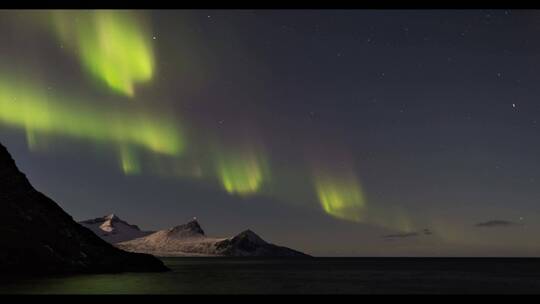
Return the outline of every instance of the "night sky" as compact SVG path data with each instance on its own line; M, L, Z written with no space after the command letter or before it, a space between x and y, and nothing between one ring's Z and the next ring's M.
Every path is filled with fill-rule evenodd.
M196 217L209 235L228 236L249 228L269 241L321 256L538 256L540 252L540 136L540 11L500 10L222 10L137 11L0 11L0 139L36 188L52 198L77 221L113 213L144 229L164 229Z

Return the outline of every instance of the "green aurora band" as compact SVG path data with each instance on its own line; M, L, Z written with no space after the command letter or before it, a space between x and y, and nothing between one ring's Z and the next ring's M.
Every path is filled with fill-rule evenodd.
M51 94L43 85L4 73L0 78L0 123L25 131L29 148L34 150L45 135L66 136L111 145L118 154L119 167L125 175L136 175L148 170L159 176L190 178L217 178L221 187L229 194L243 197L259 194L275 197L278 189L262 188L270 182L269 162L263 149L252 141L256 136L243 137L243 144L230 144L236 140L219 145L211 144L209 150L215 151L208 167L190 164L180 157L185 149L185 138L173 119L165 119L160 115L152 115L143 109L136 109L137 104L130 104L127 109L120 103L111 107ZM93 10L89 11L53 11L45 15L61 43L77 56L85 70L115 92L134 98L136 85L151 81L155 73L155 56L149 27L138 14L128 11ZM321 208L326 214L341 220L368 223L402 231L411 231L415 228L405 214L398 210L391 212L385 208L368 207L360 182L353 170L323 170L324 166L317 166L318 170L311 171L314 190ZM285 200L305 200L312 195L308 170L305 178L307 193L303 192L292 198L287 184L278 186L286 190L281 197ZM150 157L143 158L140 150L151 152ZM228 138L238 138L239 134L231 134ZM223 140L221 135L215 142Z
M129 11L94 10L95 11L52 11L52 19L55 31L61 41L72 49L80 58L82 65L95 77L102 80L113 90L127 96L132 97L135 93L134 87L136 83L141 83L150 81L154 73L155 65L154 53L151 42L152 37L135 14Z
M217 156L217 175L223 187L228 193L243 196L251 195L259 191L263 182L268 178L266 162L263 154L251 149L244 149L246 150L233 152L227 151Z
M134 151L128 147L124 146L120 146L120 158L122 171L123 171L125 175L135 175L140 173L141 169L140 170L140 165L138 161Z
M358 222L362 221L365 217L364 213L366 205L364 196L358 180L352 173L345 176L339 176L327 175L323 173L319 173L314 175L314 181L317 195L320 203L324 211L331 216L341 219Z
M66 101L66 97L52 97L42 86L30 86L28 81L18 81L0 77L0 123L25 130L27 135L30 148L37 133L66 136L100 142L106 142L116 144L120 149L121 160L124 172L134 173L138 171L138 166L131 147L135 146L153 152L166 155L177 156L182 153L185 143L177 124L160 116L153 117L144 111L126 110L121 111L117 108L99 107L95 105L88 107L93 103L83 102L75 103Z

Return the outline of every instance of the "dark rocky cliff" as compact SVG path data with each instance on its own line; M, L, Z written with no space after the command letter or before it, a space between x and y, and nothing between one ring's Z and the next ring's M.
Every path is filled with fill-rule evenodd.
M101 239L88 229L83 227L77 223L53 201L46 196L34 189L24 174L19 171L14 161L4 146L0 146L0 273L35 274L64 273L94 273L111 272L166 271L167 269L160 260L150 255L126 252L116 248Z

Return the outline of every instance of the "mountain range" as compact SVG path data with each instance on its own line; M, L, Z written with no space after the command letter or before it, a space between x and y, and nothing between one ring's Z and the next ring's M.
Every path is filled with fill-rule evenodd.
M167 257L192 256L218 256L241 257L307 257L308 255L289 248L268 243L251 230L244 231L235 236L222 238L207 236L197 220L193 219L187 223L155 232L141 231L138 226L129 224L112 214L100 218L79 222L90 229L105 240L126 251L151 254L156 256Z

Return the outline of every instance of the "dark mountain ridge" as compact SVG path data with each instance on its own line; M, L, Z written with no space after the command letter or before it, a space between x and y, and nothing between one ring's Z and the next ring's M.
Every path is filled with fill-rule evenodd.
M150 255L126 252L115 247L101 239L88 229L78 224L51 199L34 189L24 174L20 172L11 156L5 147L0 144L0 240L0 274L102 273L115 272L145 272L166 271L167 269L160 260Z

